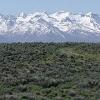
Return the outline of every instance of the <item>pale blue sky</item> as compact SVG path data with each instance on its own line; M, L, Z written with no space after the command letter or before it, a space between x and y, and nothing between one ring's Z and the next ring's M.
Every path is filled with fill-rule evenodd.
M9 14L18 14L18 13L23 11L24 12L28 13L38 11L47 11L51 13L54 12L62 10L73 12L77 13L80 12L80 13L82 12L83 13L92 12L100 14L100 0L0 0L0 13L2 13L6 15Z

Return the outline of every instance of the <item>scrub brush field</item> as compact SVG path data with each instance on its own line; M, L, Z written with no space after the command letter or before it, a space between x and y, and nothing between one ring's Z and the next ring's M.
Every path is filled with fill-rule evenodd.
M100 98L100 44L90 43L13 43L9 44L5 43L1 43L3 44L0 44L0 100L99 100Z

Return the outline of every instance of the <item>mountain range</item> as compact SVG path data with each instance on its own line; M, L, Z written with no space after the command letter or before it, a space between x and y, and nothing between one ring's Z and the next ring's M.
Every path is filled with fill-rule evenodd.
M99 14L95 14L91 12L85 14L79 13L73 13L64 11L60 11L52 14L48 14L47 12L38 12L27 14L23 13L23 12L16 16L10 15L6 15L0 14L0 42L69 42L100 42L100 16Z

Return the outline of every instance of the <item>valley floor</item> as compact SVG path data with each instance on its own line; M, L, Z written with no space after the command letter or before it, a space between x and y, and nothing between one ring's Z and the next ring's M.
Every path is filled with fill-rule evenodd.
M0 100L99 100L100 98L100 44L86 43L13 43L11 44L3 43L1 44L0 45Z

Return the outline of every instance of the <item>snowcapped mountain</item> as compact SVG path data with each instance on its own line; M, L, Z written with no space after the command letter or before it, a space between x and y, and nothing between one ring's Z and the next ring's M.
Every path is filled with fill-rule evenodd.
M9 15L5 16L1 14L0 15L0 42L65 42L69 41L74 42L72 41L83 42L100 42L100 15L96 14L94 14L90 12L86 14L75 14L68 12L64 11L60 11L52 14L48 14L45 12L39 12L28 14L23 13L23 12L18 15L19 16L15 16Z

